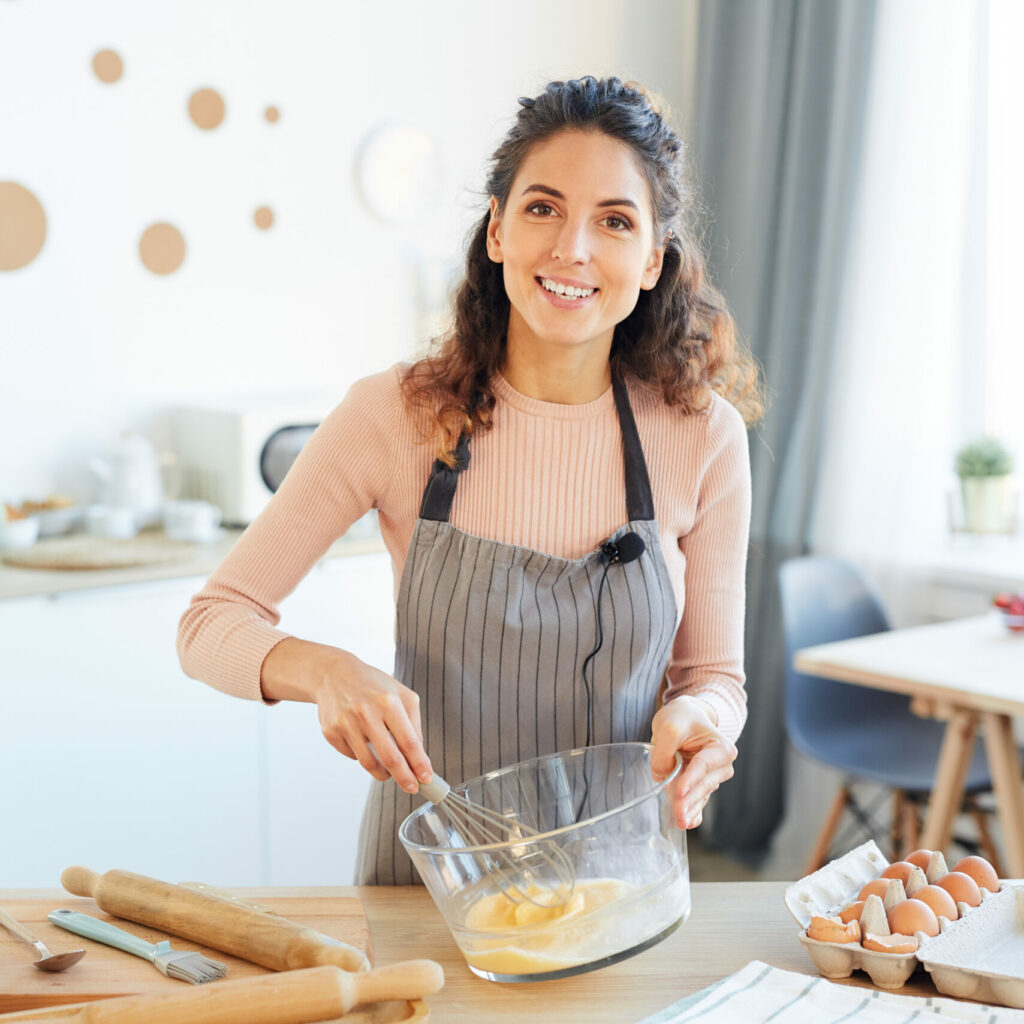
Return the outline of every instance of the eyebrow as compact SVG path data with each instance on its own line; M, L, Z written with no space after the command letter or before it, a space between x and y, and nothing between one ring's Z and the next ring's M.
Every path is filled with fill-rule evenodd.
M532 192L539 192L560 199L565 200L564 194L553 188L539 183L529 185L523 189L522 195ZM600 207L625 206L633 209L639 212L639 208L636 202L628 198L610 198L596 203Z

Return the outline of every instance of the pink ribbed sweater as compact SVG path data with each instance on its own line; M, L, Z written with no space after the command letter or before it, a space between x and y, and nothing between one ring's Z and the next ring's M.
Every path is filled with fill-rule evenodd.
M236 696L259 700L261 665L268 652L287 634L277 629L278 605L353 522L373 507L378 510L382 535L393 562L396 593L434 451L422 439L422 417L406 410L399 388L401 366L358 381L308 442L277 493L181 616L178 638L179 659L186 673ZM669 665L667 699L686 693L707 700L717 711L721 731L732 740L738 736L746 717L743 668L744 580L750 509L750 476L745 427L737 411L717 394L705 412L687 416L667 407L653 389L631 382L628 389L648 466L662 546L681 615ZM460 479L451 514L451 524L465 532L567 558L581 558L627 521L621 435L611 389L589 404L550 404L519 394L499 375L492 429L472 437L470 466Z

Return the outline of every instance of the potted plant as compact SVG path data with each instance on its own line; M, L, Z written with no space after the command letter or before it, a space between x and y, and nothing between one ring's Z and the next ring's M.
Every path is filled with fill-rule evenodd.
M1007 494L1006 481L1013 468L1012 456L1000 441L991 437L983 437L961 447L956 456L956 470L961 482L965 527L968 531L978 533L1004 532L1007 528Z

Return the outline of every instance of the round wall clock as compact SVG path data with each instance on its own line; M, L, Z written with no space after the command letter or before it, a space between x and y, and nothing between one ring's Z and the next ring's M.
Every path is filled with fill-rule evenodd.
M434 138L424 130L401 122L385 122L372 129L363 142L356 156L355 167L356 180L361 199L371 213L387 225L398 225L421 219L440 199L443 187L444 170L439 148Z

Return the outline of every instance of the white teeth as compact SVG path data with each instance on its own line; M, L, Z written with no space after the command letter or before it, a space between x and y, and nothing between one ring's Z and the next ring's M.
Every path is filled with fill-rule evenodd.
M541 279L542 286L550 292L560 295L575 299L587 297L593 293L595 289L585 289L572 286L567 286L561 283L555 282L549 279Z

